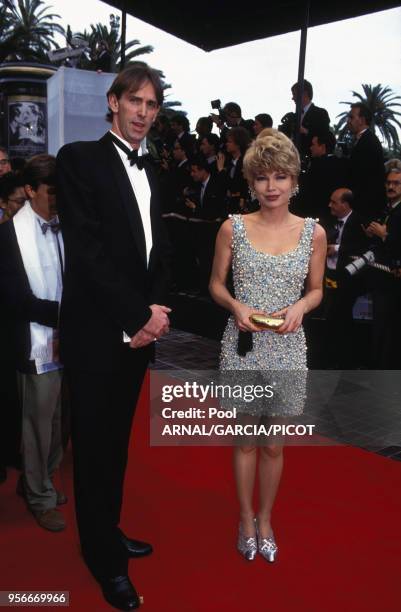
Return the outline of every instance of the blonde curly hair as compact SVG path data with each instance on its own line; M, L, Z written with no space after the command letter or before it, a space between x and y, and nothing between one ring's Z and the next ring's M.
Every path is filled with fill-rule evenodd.
M243 164L243 173L249 184L252 187L257 176L273 171L282 172L291 176L296 184L300 171L300 160L298 152L295 146L291 140L281 132L272 128L265 128L258 136L245 153Z

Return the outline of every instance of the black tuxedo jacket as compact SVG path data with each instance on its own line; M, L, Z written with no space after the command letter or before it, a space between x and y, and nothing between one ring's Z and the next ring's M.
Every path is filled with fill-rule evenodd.
M333 155L326 156L312 158L307 172L300 175L300 199L302 203L300 212L306 216L316 217L320 219L330 218L330 212L328 207L330 196L336 189L349 186L349 160L345 158L339 158Z
M209 220L213 220L219 218L225 218L227 213L226 208L226 186L225 177L220 172L217 176L211 174L205 190L201 206L200 201L201 183L197 184L198 195L197 200L199 204L195 210L195 216L202 219Z
M45 326L54 328L58 326L59 302L38 298L32 293L21 255L13 222L11 219L0 226L0 299L2 313L4 317L3 323L7 321L8 346L12 353L8 356L20 372L34 372L33 365L29 360L31 349L30 323L35 322Z
M58 205L64 240L65 252L64 288L60 317L60 352L65 365L85 370L102 371L117 369L127 350L122 340L123 330L131 337L146 324L151 315L149 304L164 304L168 280L168 249L164 226L161 217L157 179L152 166L147 162L142 172L146 172L151 190L150 209L153 243L148 266L146 260L145 237L138 205L127 173L108 132L103 138L96 142L77 142L63 146L57 157Z
M387 230L388 234L386 239L384 242L384 247L388 261L391 266L401 267L401 201L390 213L387 220Z
M188 160L180 166L176 165L161 174L161 185L163 208L163 213L175 212L180 214L187 215L189 210L185 204L184 189L192 184L192 180L190 174L190 166Z
M304 115L302 119L302 126L308 130L308 134L301 134L300 143L300 152L304 155L310 155L310 147L313 136L321 132L327 131L329 129L330 119L326 109L318 107L312 103L308 110Z
M366 221L370 221L375 219L382 214L385 203L385 192L384 185L385 177L383 151L380 143L377 137L368 129L367 129L356 143L352 150L350 157L350 186L354 194L354 201L353 208L363 216Z
M337 265L337 271L343 270L352 260L351 256L361 255L369 249L369 241L364 232L361 226L363 220L357 213L353 212L348 218L344 226L339 247Z

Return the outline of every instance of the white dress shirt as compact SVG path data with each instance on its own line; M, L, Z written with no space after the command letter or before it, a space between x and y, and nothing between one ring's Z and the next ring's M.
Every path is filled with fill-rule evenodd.
M34 211L33 212L36 221L35 228L35 236L39 259L45 282L46 294L42 299L46 299L60 303L62 294L63 283L62 278L62 267L64 260L64 247L62 235L60 231L56 234L49 227L45 234L42 230L42 225L48 222ZM63 366L55 359L51 348L52 360L47 363L36 364L38 374L54 370ZM58 337L58 330L54 329L53 334L54 339ZM35 355L31 354L30 359L35 361Z
M149 264L150 253L153 245L150 210L151 191L145 169L139 170L137 165L131 165L126 153L116 145L114 144L115 148L120 156L129 179L135 196L137 201L145 237L147 263ZM128 142L110 130L111 133L115 136L127 147L131 150L134 148ZM145 139L141 142L138 152L139 157L146 151L146 142ZM127 344L131 339L127 333L123 330L123 341Z
M147 262L148 264L153 242L152 237L150 210L151 191L145 169L139 170L136 165L131 166L127 154L114 144L115 147L123 163L137 201L143 227L145 238ZM112 134L120 140L127 147L131 150L134 149L129 143L110 130ZM137 154L141 156L146 148L145 141L142 141Z
M335 270L337 266L339 248L340 248L342 236L344 230L345 224L349 217L352 213L352 209L347 215L341 218L337 218L337 222L342 221L343 222L339 228L335 246L335 252L333 255L327 256L327 267L330 269Z

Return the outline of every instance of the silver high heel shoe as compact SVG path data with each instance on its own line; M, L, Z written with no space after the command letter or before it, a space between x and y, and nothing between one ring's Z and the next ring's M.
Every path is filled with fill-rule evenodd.
M257 551L257 537L246 537L243 532L242 524L240 523L238 536L238 540L237 547L239 551L247 560L252 561L255 559Z
M268 562L273 563L276 559L278 548L275 541L273 531L272 535L267 538L261 538L259 532L257 523L256 522L258 545L258 551Z

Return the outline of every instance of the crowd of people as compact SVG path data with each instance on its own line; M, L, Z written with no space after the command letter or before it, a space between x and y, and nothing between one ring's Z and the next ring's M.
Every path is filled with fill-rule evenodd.
M381 144L371 127L373 117L368 107L362 103L352 104L349 110L347 126L354 139L351 148L339 142L330 128L330 119L326 110L313 104L313 86L305 79L302 97L301 123L297 132L295 113L288 113L282 119L278 129L296 143L301 157L301 169L297 191L291 199L290 210L299 216L317 218L326 231L328 240L326 284L325 298L320 312L329 323L327 329L325 367L343 368L358 367L353 330L353 309L358 296L371 294L373 305L373 336L370 367L395 368L400 364L396 348L397 330L389 326L399 304L400 282L397 276L401 260L399 215L400 186L397 179L401 166L401 160L385 160ZM229 102L215 114L199 118L193 136L187 117L182 114L158 117L151 131L151 150L157 165L162 187L163 214L173 247L173 288L179 293L208 296L208 287L217 232L223 221L231 214L249 214L259 209L259 203L250 189L243 173L243 158L251 143L274 124L270 114L260 113L252 120L242 118L242 110L237 103ZM346 266L368 251L372 251L375 261L382 264L381 268L370 265L353 276ZM297 83L291 89L293 101L297 98Z
M163 98L159 79L148 67L121 72L107 93L113 128L98 142L66 145L56 158L46 154L35 156L16 172L5 148L0 146L0 257L1 391L7 410L6 427L1 427L0 480L6 480L6 463L17 462L19 445L22 450L22 475L16 486L40 527L56 532L66 527L59 506L68 501L52 482L69 435L68 404L63 380L67 371L69 395L75 408L72 420L77 518L84 558L109 601L118 602L123 594L137 600L126 580L128 557L150 554L151 546L117 532L132 410L136 402L155 338L167 333L169 309L162 300L166 293L168 233L172 263L172 291L212 298L233 313L223 339L222 364L227 369L240 368L247 358L261 368L269 350L279 359L301 360L300 370L306 369L306 348L300 328L304 314L316 308L321 299L324 264L324 299L320 310L327 322L327 368L358 368L353 351L353 308L358 297L370 292L373 306L371 367L399 370L401 281L401 160L384 161L382 146L370 127L373 116L363 103L351 104L347 125L355 140L350 152L340 155L327 111L314 105L312 84L304 80L300 128L293 113L286 115L276 131L270 114L263 112L246 121L237 102L229 102L215 114L197 120L195 137L185 114L158 115ZM252 354L238 360L237 343L232 341L235 326L244 333L257 331L249 321L252 308L237 302L248 295L266 296L264 307L286 318L275 347L266 344L268 336L257 335ZM245 555L255 555L244 543L255 535L245 478L238 477L243 516L239 545ZM274 560L276 546L267 516L273 501L266 492L259 523L269 560ZM282 306L282 291L274 292L284 276L297 278L296 292L286 285L291 306ZM261 457L262 473L276 464L278 485L282 450ZM121 424L111 433L110 405L117 401L121 404ZM258 285L243 287L244 277L258 267ZM247 458L237 453L237 471L248 478ZM228 274L231 267L239 295L234 297ZM21 443L17 441L17 414L22 414ZM273 257L283 257L283 277L276 268ZM164 224L156 218L154 201L159 201ZM110 505L103 485L106 472L108 490L114 491ZM92 436L93 422L101 422L96 437ZM297 83L291 89L294 101L298 93ZM64 354L59 356L59 330ZM263 251L266 243L278 254ZM98 510L94 521L92 509L95 502ZM99 444L105 457L97 457ZM113 583L109 576L125 579ZM289 347L288 334L295 342Z

